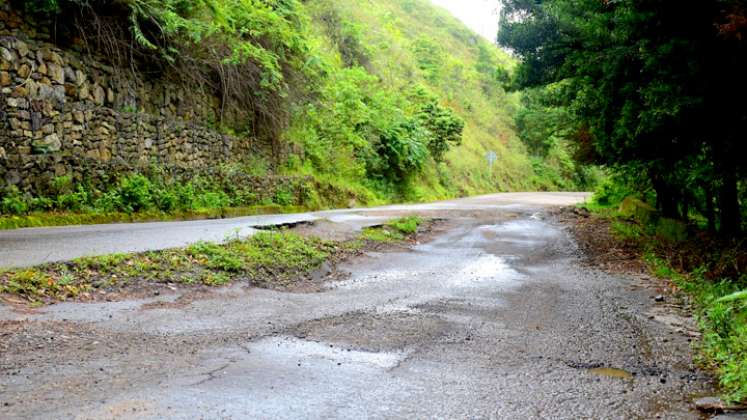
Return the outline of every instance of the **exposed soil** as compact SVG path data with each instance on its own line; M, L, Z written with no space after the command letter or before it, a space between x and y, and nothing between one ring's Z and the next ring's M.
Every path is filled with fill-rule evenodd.
M336 243L326 261L318 267L304 272L291 274L262 269L261 281L238 277L233 279L232 283L283 291L312 293L321 291L325 283L346 278L348 273L338 270L340 264L352 258L370 252L389 252L400 251L432 236L444 219L425 219L416 232L400 241L382 242L358 239L361 231L353 226L321 219L317 221L306 221L298 223L289 223L276 226L267 226L266 229L282 229L307 237L313 237ZM152 304L152 308L182 307L193 300L210 296L210 291L213 287L198 283L194 283L153 281L145 278L120 276L115 283L103 282L92 282L94 289L64 300L82 302L112 302L133 299L144 299L155 296L177 296L176 300L172 302L159 301ZM0 293L0 301L12 306L21 311L28 307L40 306L28 300L21 296ZM55 303L54 299L46 299L44 303ZM370 227L376 228L382 225L374 225Z
M571 207L564 207L553 212L553 216L566 225L577 241L584 262L597 268L613 273L637 274L647 272L645 265L640 259L641 253L637 246L614 236L611 232L609 219L595 216L583 208Z

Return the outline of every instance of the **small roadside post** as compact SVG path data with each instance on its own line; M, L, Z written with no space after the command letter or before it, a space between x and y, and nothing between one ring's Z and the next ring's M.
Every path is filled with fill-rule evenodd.
M497 159L497 155L496 152L491 150L487 152L485 156L488 163L489 168L493 169L492 168L494 164Z

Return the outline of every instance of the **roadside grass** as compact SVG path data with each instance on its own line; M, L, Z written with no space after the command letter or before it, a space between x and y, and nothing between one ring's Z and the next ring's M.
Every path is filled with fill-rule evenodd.
M181 248L130 254L118 253L100 256L79 258L69 262L53 263L27 268L0 271L0 293L19 297L34 306L69 300L91 301L105 296L110 292L146 290L148 286L187 285L220 286L239 281L247 282L257 287L285 289L305 279L326 261L364 249L369 241L388 243L402 241L415 234L422 221L419 217L406 217L393 220L380 227L366 229L354 240L339 242L304 236L289 230L262 231L246 239L233 239L221 244L202 242Z
M671 262L648 250L643 257L653 274L657 277L670 280L687 296L703 335L702 340L697 346L701 365L717 373L722 391L727 402L747 402L747 297L742 290L746 286L744 281L736 282L728 279L710 280L706 277L707 270L704 266L686 274L673 268Z
M297 278L304 276L322 264L337 248L337 244L315 238L307 238L291 232L278 231L274 232L260 232L245 240L233 240L223 244L199 243L183 248L132 254L114 254L102 256L81 258L68 262L47 264L31 268L7 271L0 274L0 293L8 293L22 297L33 303L48 303L73 299L88 300L96 290L114 290L139 283L172 284L202 284L208 286L219 286L235 281L246 281L261 287L285 287Z
M697 351L699 364L717 374L724 400L730 403L747 402L747 291L747 272L745 268L747 253L744 241L725 241L708 234L695 226L690 226L683 232L682 226L666 219L644 221L621 213L615 205L602 205L592 202L583 206L592 213L592 217L599 217L609 221L610 234L618 240L633 245L653 276L670 281L687 307L692 310L702 334L702 340L694 345Z
M182 220L193 220L214 219L266 214L294 213L317 209L304 206L286 206L275 204L243 207L233 207L172 212L144 211L132 213L116 212L90 212L86 213L74 212L36 212L24 215L0 215L0 230L34 227L81 225L97 224L143 222Z

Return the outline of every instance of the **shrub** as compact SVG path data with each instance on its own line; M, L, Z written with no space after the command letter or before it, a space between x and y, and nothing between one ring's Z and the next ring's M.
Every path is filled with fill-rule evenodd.
M19 215L27 213L30 208L27 198L21 193L17 187L11 186L5 192L0 203L0 209L3 213L8 214Z
M153 206L153 199L152 194L153 186L150 180L142 174L135 174L130 176L125 177L120 180L118 193L121 198L121 210L129 213L149 209Z
M82 185L78 185L73 192L64 193L57 196L55 206L59 209L63 210L82 211L90 202L90 197L89 193Z
M593 201L602 206L610 206L619 204L627 196L631 194L631 190L624 185L609 178L600 183L593 195Z
M418 226L422 223L422 219L417 216L409 216L407 217L399 218L389 223L389 225L396 229L400 232L404 234L412 234L417 232Z
M460 145L462 141L462 134L464 127L464 121L451 110L447 108L440 106L435 100L424 105L417 115L421 124L429 130L429 139L427 145L431 155L436 162L442 162L445 154L451 147Z
M295 204L296 199L294 193L287 187L279 188L275 193L273 198L273 202L282 206L287 206Z
M222 191L208 191L197 195L194 201L194 207L198 209L218 209L230 207L231 201L228 195Z
M404 119L395 122L381 133L380 140L379 153L386 165L385 176L397 181L404 180L410 175L420 171L425 163L428 154L427 145L427 133L414 119Z

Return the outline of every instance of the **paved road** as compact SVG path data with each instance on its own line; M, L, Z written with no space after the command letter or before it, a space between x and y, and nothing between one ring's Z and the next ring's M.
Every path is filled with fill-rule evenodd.
M255 232L258 227L315 220L321 218L352 223L358 221L376 223L381 220L357 218L361 215L374 216L378 214L404 208L425 210L448 209L456 206L482 209L521 203L570 204L582 200L588 194L580 193L554 193L539 195L528 193L505 193L471 198L463 200L447 201L415 206L389 206L365 209L351 209L283 215L265 215L213 220L146 223L133 223L21 229L0 231L0 267L23 267L49 262L68 260L83 256L103 255L120 252L137 252L178 247L201 241L220 241L238 236L245 237Z
M367 217L387 217L405 212L423 212L446 219L427 239L409 249L397 249L355 257L341 268L351 274L343 280L330 280L319 293L292 293L234 286L188 300L181 290L149 299L89 304L67 303L30 311L0 305L0 405L5 418L261 419L440 418L458 419L699 418L690 408L691 394L707 390L706 380L691 367L688 341L664 320L672 319L648 297L652 293L635 279L607 275L581 265L575 243L547 211L547 204L574 200L571 196L535 194L527 196L493 196L430 205L335 213L339 223L363 223Z

